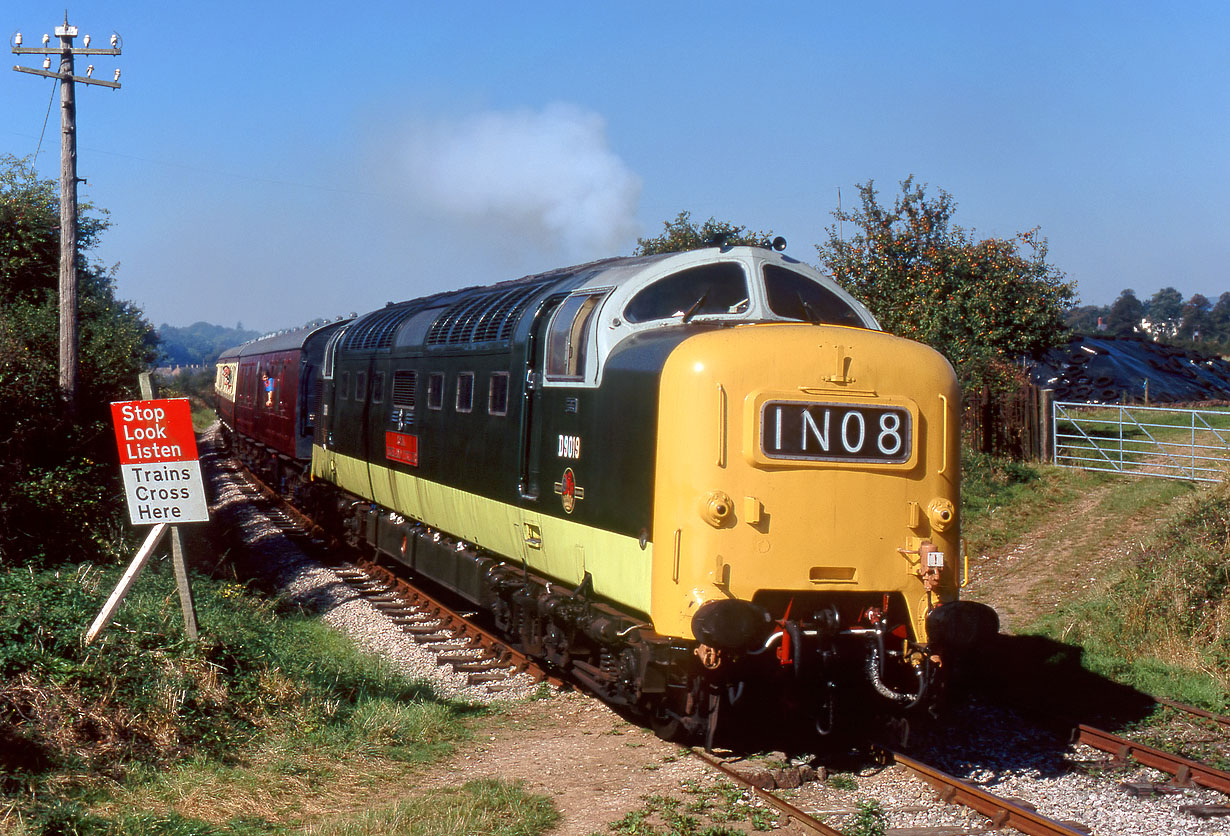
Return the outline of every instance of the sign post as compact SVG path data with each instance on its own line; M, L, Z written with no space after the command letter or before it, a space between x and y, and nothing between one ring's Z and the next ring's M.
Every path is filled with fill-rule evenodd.
M194 641L198 635L194 605L188 580L179 523L208 522L208 511L188 399L148 399L113 403L111 407L130 520L133 525L154 525L153 529L87 634L85 643L89 644L110 621L115 611L163 536L169 531L172 544L172 557L188 638Z

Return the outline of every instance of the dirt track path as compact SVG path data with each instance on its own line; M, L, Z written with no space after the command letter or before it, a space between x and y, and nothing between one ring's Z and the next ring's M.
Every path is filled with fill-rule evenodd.
M1057 507L1015 542L981 555L970 555L971 582L962 592L962 597L987 603L1000 614L1002 630L1014 632L1040 616L1052 611L1065 598L1095 586L1106 577L1108 568L1115 562L1124 559L1154 527L1159 517L1167 512L1164 507L1125 518L1122 513L1106 508L1116 488L1116 482L1107 482L1096 486L1074 501Z

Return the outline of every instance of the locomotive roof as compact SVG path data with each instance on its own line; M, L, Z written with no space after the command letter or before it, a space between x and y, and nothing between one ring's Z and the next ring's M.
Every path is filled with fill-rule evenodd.
M484 346L511 340L519 325L550 296L593 289L609 293L608 307L620 312L632 294L666 276L689 268L723 262L741 263L745 268L773 263L801 273L843 301L853 312L853 318L864 327L879 328L871 314L836 284L796 259L760 247L720 247L657 255L608 258L489 285L454 290L389 305L362 316L349 327L339 347L344 351L383 351L398 346ZM758 302L721 317L726 322L785 319ZM674 321L661 321L645 326L615 320L622 333L690 320L676 315Z

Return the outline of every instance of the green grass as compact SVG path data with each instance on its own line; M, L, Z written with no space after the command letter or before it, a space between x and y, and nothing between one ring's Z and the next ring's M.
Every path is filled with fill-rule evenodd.
M136 585L99 641L87 648L80 639L120 574L119 567L63 567L59 570L12 569L0 572L0 820L23 823L17 833L274 833L307 825L338 828L321 832L364 833L355 799L402 796L420 767L450 754L486 709L438 698L428 686L406 678L381 660L358 653L345 637L296 610L252 594L241 584L192 574L202 639L195 643L184 641L173 577L157 558ZM515 787L471 785L464 792L382 810L370 828L400 827L402 833L454 832L421 823L425 803L470 807L457 828L480 827L489 808L524 824L472 832L539 833L553 813Z
M1090 483L1104 477L1093 474L1026 463L1019 463L967 450L962 453L961 521L963 533L967 540L967 553L976 554L988 552L998 546L1014 541L1056 505L1074 501Z
M754 832L770 831L781 825L776 812L755 801L749 793L726 780L713 785L703 785L696 782L685 782L681 790L692 798L682 799L664 795L643 796L642 805L608 826L608 832L620 836L736 836L747 831L733 828L733 824L746 824Z
M327 817L312 824L306 831L319 836L535 836L546 833L560 818L549 798L526 792L522 784L480 779L455 788L447 788L354 812L350 811ZM258 815L237 816L214 823L172 812L124 812L111 817L95 815L76 803L60 803L36 823L43 833L62 833L77 836L274 836L302 832L302 827L273 822ZM27 826L25 833L40 832Z
M549 799L543 796L527 793L521 784L490 780L471 781L459 788L441 790L366 812L354 817L325 823L312 831L320 836L531 836L544 833L557 823L559 816Z

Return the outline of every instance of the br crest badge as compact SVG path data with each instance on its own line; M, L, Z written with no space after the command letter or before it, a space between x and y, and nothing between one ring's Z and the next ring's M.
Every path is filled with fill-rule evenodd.
M575 507L576 501L584 498L584 489L577 486L574 473L571 468L566 468L562 477L562 481L554 483L554 492L561 496L562 505L565 513L571 514Z

